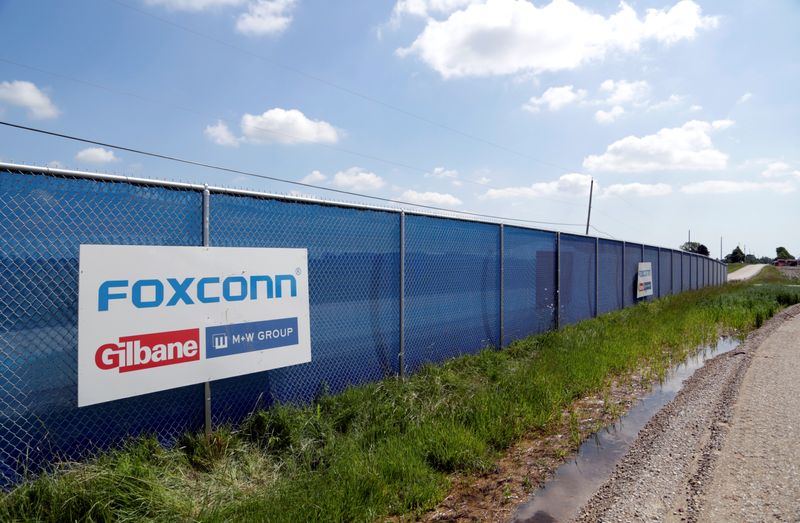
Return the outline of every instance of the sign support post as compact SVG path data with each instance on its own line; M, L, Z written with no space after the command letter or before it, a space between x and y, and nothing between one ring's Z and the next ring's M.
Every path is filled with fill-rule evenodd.
M203 194L203 210L202 214L203 228L202 237L203 235L203 246L206 247L210 246L210 192L207 184L205 184ZM204 382L204 431L207 438L211 436L212 428L211 403L211 390L210 381Z

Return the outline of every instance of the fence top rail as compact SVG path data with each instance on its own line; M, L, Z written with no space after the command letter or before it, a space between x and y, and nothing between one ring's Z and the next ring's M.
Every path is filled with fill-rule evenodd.
M494 225L504 225L523 229L553 233L561 233L562 231L518 223L514 219L500 220L482 219L470 216L465 216L457 211L439 213L400 207L393 207L328 200L315 197L283 194L194 183L169 181L115 174L98 173L60 168L12 163L0 161L0 171L16 172L85 179L169 188L202 192L207 189L212 193L225 194L286 201L344 208L367 210L454 220ZM637 244L636 242L596 237L579 233L563 232L563 234L626 244ZM695 256L701 255L664 247L660 248ZM638 244L647 247L658 248L645 244Z

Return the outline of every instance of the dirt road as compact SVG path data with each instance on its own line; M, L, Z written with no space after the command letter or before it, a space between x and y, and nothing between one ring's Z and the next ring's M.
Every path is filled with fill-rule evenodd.
M627 455L620 461L612 475L581 511L577 521L627 522L632 521L785 521L800 522L800 388L800 304L778 314L757 331L753 332L738 349L711 360L688 380L675 400L655 415L640 433Z
M766 264L754 264L750 265L746 265L740 269L728 274L728 281L741 281L749 279L753 277L760 272L763 268L767 266Z
M758 349L745 376L734 408L729 430L717 459L699 516L699 521L800 521L800 392L800 314L778 328Z

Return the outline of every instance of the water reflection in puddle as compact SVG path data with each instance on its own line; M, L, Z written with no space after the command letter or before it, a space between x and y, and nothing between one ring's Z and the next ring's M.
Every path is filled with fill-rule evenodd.
M603 483L608 479L616 464L627 451L639 432L654 414L673 399L681 388L684 381L708 359L736 348L740 341L734 338L720 338L715 346L704 347L698 353L671 369L662 385L655 385L650 393L633 406L628 413L612 425L593 435L581 445L575 458L559 467L551 479L532 496L531 500L517 508L511 521L519 523L548 523L569 521Z

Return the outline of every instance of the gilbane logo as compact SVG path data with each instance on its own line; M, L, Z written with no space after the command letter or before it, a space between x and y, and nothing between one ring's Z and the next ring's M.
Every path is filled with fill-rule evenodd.
M267 275L239 276L230 276L221 281L219 277L185 278L166 278L166 286L161 279L147 279L137 280L131 285L129 280L107 280L102 282L98 289L98 311L108 311L110 300L127 300L129 296L132 304L137 308L172 307L179 304L192 305L196 303L217 303L221 300L231 302L250 300L257 300L261 295L265 299L282 298L287 286L291 297L297 297L297 281L292 274L280 274L273 277Z
M199 328L185 330L120 337L118 343L110 343L100 346L95 353L95 363L100 370L112 370L116 368L120 373L199 360L200 356L199 343Z

